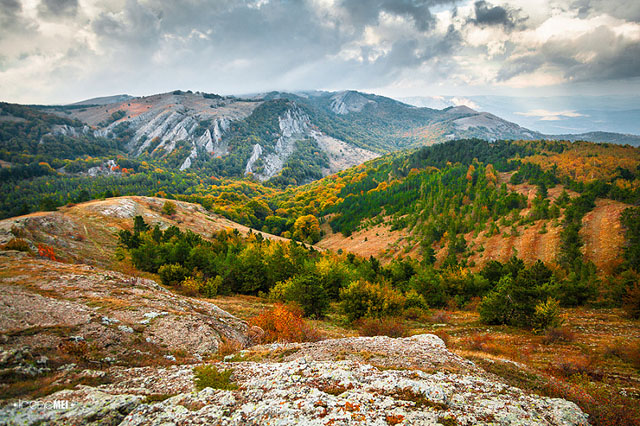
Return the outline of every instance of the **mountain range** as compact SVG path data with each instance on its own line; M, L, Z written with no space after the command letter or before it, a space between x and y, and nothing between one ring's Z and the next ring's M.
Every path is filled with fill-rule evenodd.
M637 119L640 115L640 103L635 95L600 96L568 95L559 94L554 96L503 96L499 95L465 96L414 96L397 98L402 102L419 107L427 107L440 109L452 106L466 105L474 109L489 112L509 121L514 121L524 127L550 135L554 135L570 133L579 134L598 131L640 135L640 124Z
M273 179L283 185L305 183L387 153L462 138L530 140L535 139L582 140L640 145L640 136L595 132L581 134L547 135L527 129L487 112L479 112L464 105L437 109L413 106L385 97L353 91L331 92L313 91L292 93L274 92L238 97L179 90L167 93L140 97L121 95L92 99L65 106L34 106L39 110L75 120L72 124L53 125L51 134L75 138L81 135L123 140L121 149L131 157L172 158L171 164L178 170L189 170L213 167L215 173L224 176L239 176L251 174L263 182ZM300 168L300 161L307 166Z

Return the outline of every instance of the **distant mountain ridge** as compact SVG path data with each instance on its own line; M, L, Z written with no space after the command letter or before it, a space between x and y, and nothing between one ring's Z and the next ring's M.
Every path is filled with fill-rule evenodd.
M533 96L470 95L466 96L414 96L397 98L398 100L415 106L441 109L451 106L466 105L478 111L487 111L509 121L513 121L524 127L549 135L562 135L570 133L576 135L597 131L636 135L640 135L640 100L631 94L590 96L576 94L568 95Z
M463 138L476 138L488 140L511 139L562 139L620 143L640 145L640 136L593 132L587 134L550 136L520 126L487 112L479 112L467 106L458 106L439 109L412 106L386 97L354 91L328 92L321 91L275 92L239 97L177 90L169 93L138 97L119 95L90 99L65 106L43 106L38 108L65 118L76 120L71 124L54 125L49 133L63 137L76 138L90 136L123 141L122 149L133 158L165 158L168 165L178 170L210 170L213 175L235 177L251 174L261 181L272 181L279 185L302 184L361 163L382 154Z
M572 141L576 141L580 140L594 142L603 142L619 144L626 144L634 146L640 146L640 136L631 134L625 134L609 132L586 132L588 133L574 134L568 134L548 136L544 137L547 139L559 139Z
M86 105L106 105L126 101L135 97L125 94L121 94L117 95L93 98L70 104L75 106Z

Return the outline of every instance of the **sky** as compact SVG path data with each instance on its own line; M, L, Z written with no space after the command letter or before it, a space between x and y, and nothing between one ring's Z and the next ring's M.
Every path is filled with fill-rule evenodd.
M147 95L177 89L229 94L240 94L279 90L331 90L354 89L395 97L496 95L515 96L627 95L640 93L640 0L516 0L502 1L394 0L109 0L0 0L0 100L10 102L56 104L115 94ZM545 115L546 110L522 112Z

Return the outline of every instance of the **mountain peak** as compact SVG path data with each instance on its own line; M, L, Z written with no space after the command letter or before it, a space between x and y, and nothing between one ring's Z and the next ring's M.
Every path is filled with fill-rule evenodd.
M459 106L455 106L449 107L444 109L444 111L450 114L456 113L457 114L476 114L479 112L465 105L457 105Z
M351 112L360 112L368 104L376 102L367 98L357 91L340 91L331 96L331 102L330 106L332 111L337 114L347 114Z
M116 95L100 97L92 98L70 104L75 106L86 105L105 105L122 102L135 98L133 96L126 94L120 94Z

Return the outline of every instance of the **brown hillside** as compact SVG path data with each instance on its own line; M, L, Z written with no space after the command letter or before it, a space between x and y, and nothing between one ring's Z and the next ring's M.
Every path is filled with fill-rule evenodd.
M511 227L502 227L499 234L487 238L484 232L474 239L471 233L464 236L468 245L473 251L469 259L479 267L492 259L504 262L515 254L527 263L533 263L539 259L546 263L553 263L557 256L559 247L561 226L552 226L550 221L541 220L527 227L523 226L518 227L518 236L510 236ZM544 222L547 222L547 233L541 233Z
M599 268L605 272L610 273L622 262L621 250L625 240L624 233L620 221L620 215L629 205L615 201L602 199L596 201L596 207L583 218L583 226L581 232L584 243L584 253L588 259L592 260Z
M419 247L415 242L411 240L411 235L405 230L398 230L392 231L388 225L382 224L363 229L355 232L349 238L340 233L333 233L328 223L321 224L321 229L325 232L325 236L316 245L322 248L335 251L341 249L347 252L351 252L366 257L372 256L379 257L382 262L385 263L396 257L404 257L419 258Z
M168 200L150 197L131 196L97 200L71 206L63 207L54 212L40 212L0 221L0 245L8 242L17 234L31 243L32 250L36 251L39 244L51 246L58 257L65 261L73 263L85 263L97 266L121 269L115 262L115 253L117 246L117 231L131 228L135 216L140 215L151 225L159 224L162 229L174 225L184 230L190 230L207 237L214 231L235 229L244 234L249 232L249 228L207 211L199 205L177 201L172 201L176 206L176 213L171 216L161 215L162 205ZM253 230L266 238L284 240L283 238Z
M484 231L475 236L472 232L464 235L471 253L469 259L471 269L478 270L489 260L497 260L503 262L515 254L529 264L539 259L547 263L554 263L558 257L562 227L562 218L555 220L540 220L517 228L517 235L511 235L511 226L501 226L498 234L488 237ZM588 260L593 261L599 271L609 273L622 262L622 249L624 242L624 233L620 223L620 213L630 205L607 199L598 199L596 203L596 207L584 217L581 233L584 243L583 252ZM348 237L332 232L327 223L321 225L326 234L317 245L323 248L334 250L342 249L364 256L380 256L383 262L399 257L421 258L419 244L407 230L390 231L390 226L382 224L360 230ZM527 196L530 203L537 193L537 187L526 183L518 185L508 185L509 189ZM436 252L436 266L441 265L447 254L447 246L433 245ZM565 189L559 185L549 190L549 198L554 201ZM529 208L524 208L520 215L525 216L529 213ZM509 175L501 175L501 180L508 181ZM567 190L571 198L578 194Z

